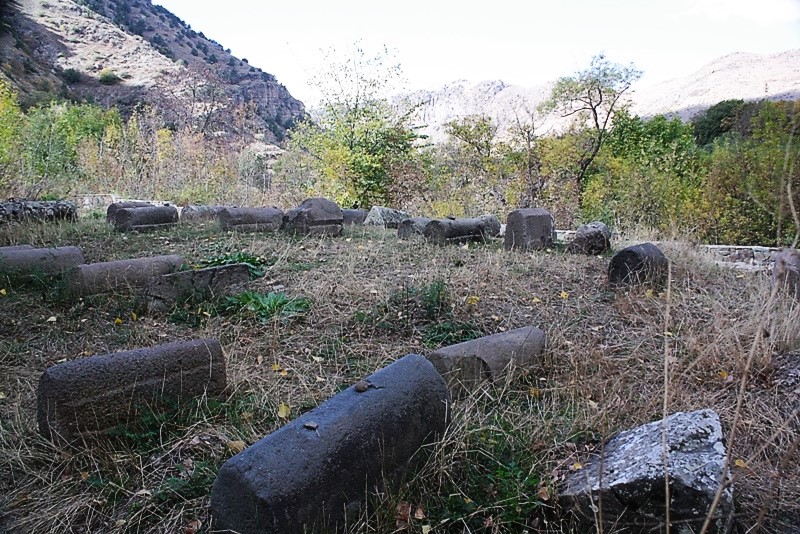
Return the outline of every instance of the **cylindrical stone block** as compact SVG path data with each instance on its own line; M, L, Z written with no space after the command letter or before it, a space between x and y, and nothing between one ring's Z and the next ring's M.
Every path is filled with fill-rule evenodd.
M121 209L136 208L153 207L153 204L145 201L124 201L120 202L115 202L110 204L107 209L106 218L107 222L114 222L114 214Z
M188 205L181 210L180 217L180 221L191 221L214 220L218 219L219 213L229 207L225 206L193 205Z
M282 227L284 214L282 210L274 207L263 207L261 208L228 208L219 212L218 218L222 229L227 230L233 229L241 231L277 231Z
M630 246L617 252L612 258L609 265L608 275L609 283L613 286L625 286L643 284L660 284L664 282L668 271L668 260L661 250L655 245L651 243L644 243L639 245Z
M448 414L448 392L442 377L426 359L418 355L407 355L286 425L230 459L221 467L212 490L211 505L214 529L243 533L266 533L341 532L344 528L346 517L358 514L369 493L382 487L383 481L397 482L413 461L419 461L419 448L437 439L445 430Z
M552 246L556 236L553 217L547 210L540 208L529 208L515 210L508 214L504 239L504 249L509 250L517 249L524 250L534 250L546 248Z
M423 217L416 217L414 218L410 218L402 221L398 227L398 238L403 239L408 239L415 235L424 235L425 226L432 221L432 219Z
M500 232L500 221L493 215L486 215L476 218L446 219L432 220L424 226L424 234L425 238L437 244L456 243L462 243L474 241L483 241L490 237L497 237Z
M350 226L363 225L364 222L367 216L367 211L363 209L348 209L344 208L346 209L342 209L343 221L343 226Z
M0 251L0 272L15 275L28 276L45 275L49 276L59 274L74 268L84 262L84 257L80 248L72 246L67 247L45 248L40 249L32 248L14 248Z
M112 291L125 291L131 288L141 288L146 287L161 276L178 270L184 263L183 257L175 255L158 256L80 265L68 274L66 282L66 291L73 295L89 295Z
M155 230L172 226L178 223L178 210L173 206L149 206L151 207L128 208L123 208L116 211L112 216L112 221L116 229L123 231L146 231Z
M303 201L300 206L287 212L283 219L283 228L286 232L310 235L322 235L337 236L341 234L343 223L343 216L342 211L336 203L326 198L311 198Z
M541 329L531 326L491 335L438 349L427 357L447 382L451 392L456 393L472 390L485 381L494 381L503 377L510 365L519 368L527 369L539 362L546 346L546 335Z
M83 435L90 436L100 434L134 420L142 410L157 410L173 406L189 398L207 394L211 396L222 394L226 386L226 373L225 362L220 345L216 340L205 339L179 342L68 361L49 367L40 378L37 393L37 417L40 433L49 439L61 439L70 442Z

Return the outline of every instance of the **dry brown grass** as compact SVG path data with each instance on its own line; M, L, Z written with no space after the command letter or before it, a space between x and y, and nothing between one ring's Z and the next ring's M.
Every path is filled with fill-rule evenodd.
M580 532L557 508L556 486L567 467L591 454L602 440L620 430L661 418L664 400L664 339L669 337L667 408L670 413L710 407L717 411L729 436L742 375L749 372L730 458L745 461L731 467L736 480L737 512L743 531L761 521L765 532L789 532L800 515L800 485L796 449L800 428L796 408L800 376L794 383L787 368L800 345L800 309L783 297L768 306L770 282L765 274L739 273L716 267L686 244L669 243L662 246L673 262L669 327L665 327L666 294L656 290L611 291L604 281L608 258L569 256L558 252L508 253L497 243L466 248L399 242L391 232L352 230L339 239L295 239L280 235L222 234L211 223L150 235L117 235L99 221L85 221L75 226L0 227L0 245L27 242L37 245L81 245L89 262L179 252L192 262L227 251L245 250L275 260L264 278L253 282L253 289L267 291L283 285L289 295L311 298L312 308L302 320L262 323L243 315L209 317L190 309L182 321L142 316L133 322L134 298L124 295L102 296L71 304L57 301L47 289L3 283L8 293L0 303L0 529L12 532L187 532L208 527L208 493L215 469L231 454L230 441L254 442L284 423L276 416L279 403L288 403L294 418L365 375L408 353L426 353L426 329L432 323L395 304L405 290L444 281L447 288L447 310L432 322L467 322L486 334L533 324L547 331L550 346L541 364L499 384L488 385L453 404L449 433L434 447L424 467L395 491L372 497L374 512L352 527L352 532L419 532L428 524L437 532ZM165 424L145 445L119 440L72 451L57 448L38 436L35 423L35 391L40 372L59 360L203 336L219 338L225 351L234 392L222 406L208 399ZM397 523L397 506L403 502L424 510L424 518ZM475 307L464 303L472 295L481 297ZM752 347L754 358L745 368Z

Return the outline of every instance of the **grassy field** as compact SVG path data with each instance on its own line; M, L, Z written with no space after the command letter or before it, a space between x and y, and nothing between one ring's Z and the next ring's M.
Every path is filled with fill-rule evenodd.
M800 471L796 448L800 434L797 410L800 374L794 384L789 365L800 357L800 311L797 304L771 292L768 275L722 269L684 243L666 243L661 246L671 260L671 287L611 291L606 282L607 257L572 256L556 250L533 253L505 252L500 241L468 247L437 247L420 241L400 242L393 231L350 229L340 238L293 238L278 234L225 234L209 222L146 235L116 233L101 220L84 220L74 225L0 226L0 245L81 246L89 263L178 252L194 265L246 252L266 270L248 289L263 294L285 292L286 300L248 307L199 302L155 317L143 313L134 295L103 295L69 303L60 299L57 284L0 278L0 418L0 531L23 533L66 532L204 532L209 527L208 500L217 469L228 457L285 424L280 405L289 406L290 420L399 357L478 336L534 324L547 332L549 344L544 360L503 383L492 384L454 403L451 428L420 470L395 491L373 496L374 512L352 527L352 532L581 532L558 507L558 483L575 463L584 462L607 436L662 417L665 399L670 413L711 407L720 413L729 449L738 518L743 531L757 525L765 532L791 532L800 517ZM204 399L166 414L143 417L140 425L104 442L71 450L56 447L38 436L35 417L37 380L45 368L60 361L201 336L220 339L227 358L232 394L226 400ZM282 302L303 303L292 313Z

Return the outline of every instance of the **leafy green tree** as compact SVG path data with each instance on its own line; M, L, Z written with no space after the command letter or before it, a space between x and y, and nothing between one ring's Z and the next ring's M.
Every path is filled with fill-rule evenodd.
M692 120L697 145L702 146L706 146L725 133L729 131L734 127L737 117L744 105L744 100L725 100L712 106Z
M572 76L560 78L556 83L548 100L541 106L544 111L558 111L562 117L576 117L581 127L588 123L589 127L581 144L583 145L574 178L578 195L578 203L581 207L584 187L584 178L603 144L615 113L619 109L621 98L641 76L642 72L631 65L626 66L611 62L602 54L592 58L588 68Z
M416 150L415 142L419 137L410 124L410 113L398 113L386 97L387 89L399 75L399 66L386 64L386 55L367 58L363 50L357 49L354 55L344 62L330 61L328 70L320 75L315 82L323 97L322 107L290 132L289 151L278 171L285 178L289 176L302 181L307 192L321 194L334 199L341 205L367 208L374 204L392 204L391 192L400 178L399 171Z
M5 197L15 175L20 147L20 132L24 118L17 101L16 95L4 81L0 80L0 192L4 192L2 196Z

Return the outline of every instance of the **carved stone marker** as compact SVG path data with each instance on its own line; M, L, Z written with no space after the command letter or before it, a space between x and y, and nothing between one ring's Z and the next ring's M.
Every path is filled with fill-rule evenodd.
M661 250L655 245L651 243L645 243L638 245L631 246L617 252L612 258L609 265L608 275L609 283L613 286L629 286L643 284L650 284L659 285L665 281L668 271L668 260Z
M344 532L345 521L357 516L370 493L382 487L385 480L392 486L420 459L419 448L436 440L445 430L448 414L448 394L442 377L426 359L417 355L408 355L365 379L279 429L227 461L220 469L211 494L211 506L214 529L244 534L257 533L297 534L307 532Z
M23 245L19 247L4 247L0 252L0 272L26 277L34 277L38 275L52 276L66 272L76 267L84 262L84 256L80 248L71 246L51 248L27 248Z
M337 236L341 234L343 226L343 218L342 211L336 203L324 198L311 198L305 200L297 207L287 212L283 220L283 228L286 232L309 235L322 235Z
M577 230L574 238L567 247L568 252L592 255L598 255L603 253L610 249L611 232L607 225L600 221L595 221L589 223L580 225Z
M688 413L678 412L661 421L652 422L632 430L622 432L611 439L600 450L602 457L592 458L580 469L568 474L559 498L573 502L576 514L588 524L595 525L599 509L606 527L625 532L661 532L665 522L665 467L670 485L670 521L675 532L699 532L721 483L726 454L719 417L714 411L707 409ZM711 532L727 532L726 523L733 511L733 491L727 486L713 518ZM666 431L668 452L665 466L662 442L662 431ZM594 527L587 526L586 531L594 531Z
M402 221L410 217L408 214L402 211L390 208L378 206L373 206L369 212L363 224L366 226L375 226L392 229L396 229Z
M460 394L474 389L485 381L494 381L502 377L511 364L518 368L529 369L539 361L545 349L546 343L546 334L538 328L531 326L516 329L441 348L428 355L428 359L445 379L451 392Z
M486 215L476 218L446 219L435 219L425 225L423 234L427 240L437 244L460 243L479 241L485 241L492 237L499 236L501 223L494 215Z
M540 208L529 208L515 210L508 214L504 240L504 246L506 250L535 250L542 249L552 246L556 238L553 217L547 210Z
M140 288L148 286L156 278L162 275L174 272L184 264L183 258L176 255L159 256L79 265L66 276L66 291L72 296L83 296L112 291L126 292L133 288Z
M282 210L274 207L262 207L260 208L227 208L219 212L218 217L222 229L250 232L277 231L282 227L284 214Z
M84 435L88 437L100 434L135 420L143 410L158 410L197 396L222 394L226 386L226 365L220 345L215 339L176 342L158 346L72 360L49 367L40 378L37 393L37 417L40 433L49 439L72 442Z
M176 225L179 217L177 208L173 206L148 206L150 207L124 208L116 210L111 216L111 221L117 230L124 231L135 231L140 232L153 231L171 227Z

